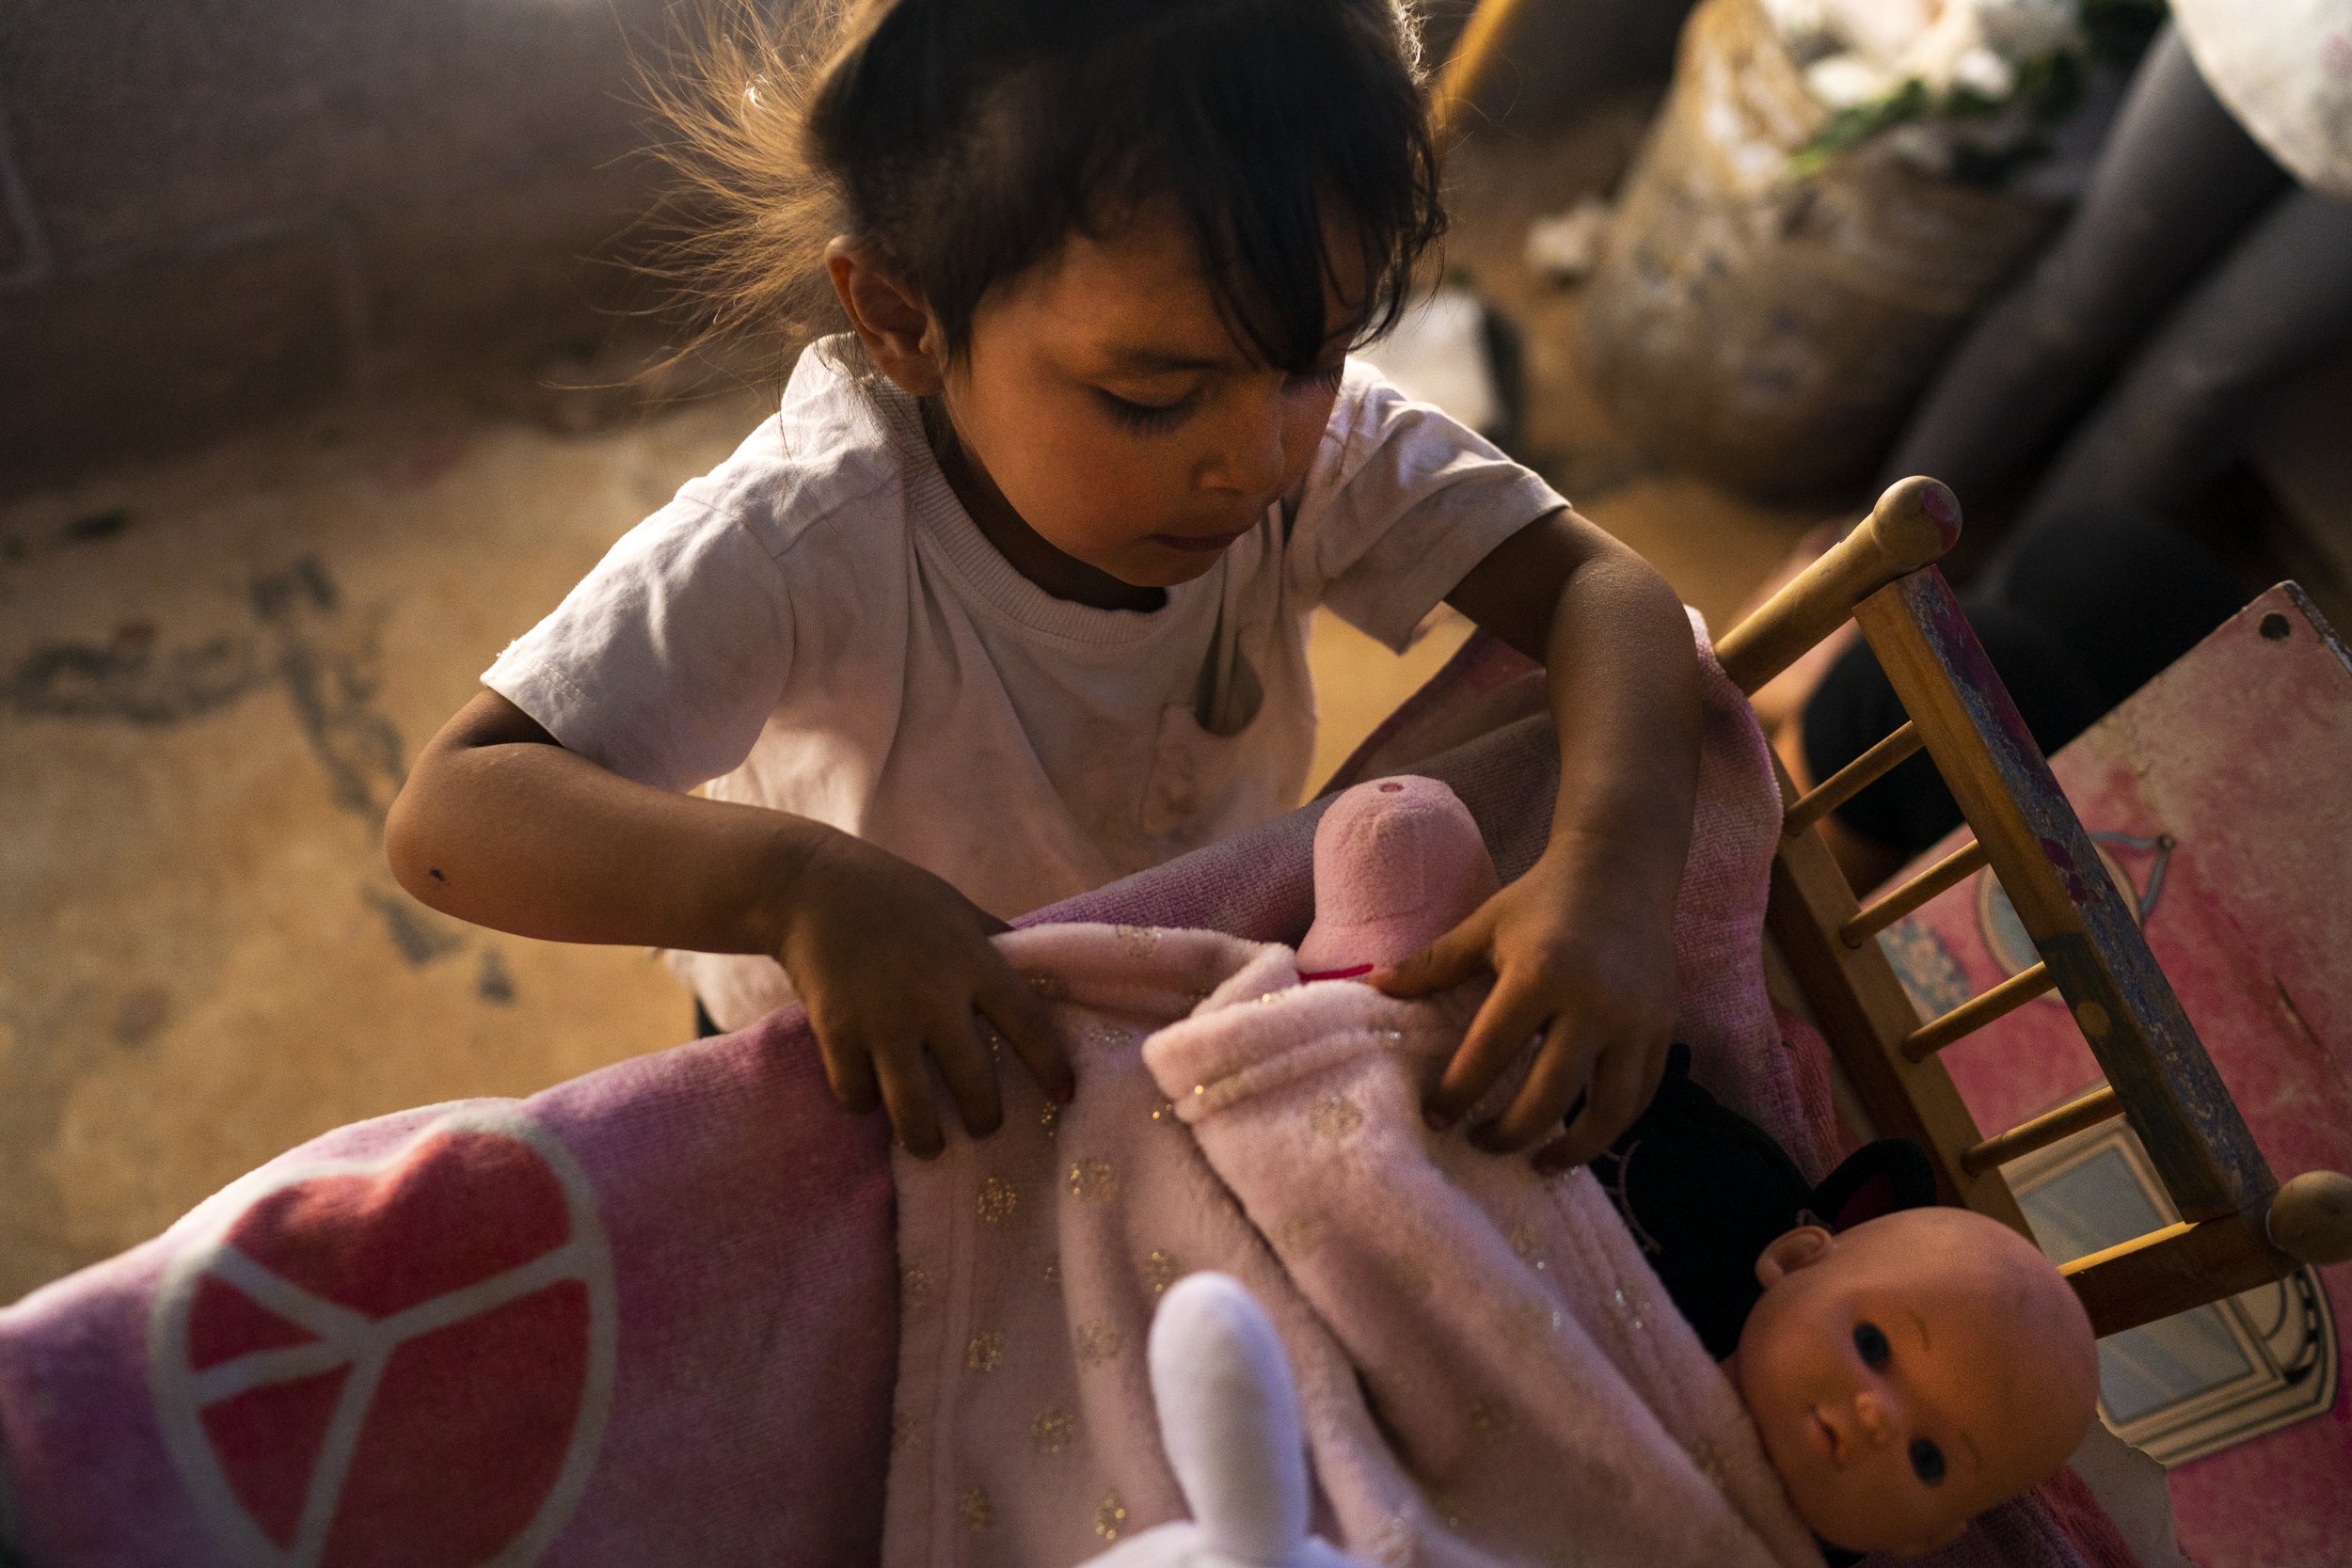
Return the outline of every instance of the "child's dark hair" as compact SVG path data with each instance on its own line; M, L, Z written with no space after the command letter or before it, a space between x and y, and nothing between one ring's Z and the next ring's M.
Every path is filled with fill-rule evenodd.
M805 333L836 319L820 268L823 243L839 231L880 248L921 292L959 356L988 291L1052 256L1073 233L1104 233L1150 201L1172 201L1237 342L1265 365L1304 374L1326 351L1327 286L1353 274L1365 282L1358 341L1385 332L1407 302L1416 265L1445 228L1412 18L1399 0L818 0L780 29L745 8L693 53L691 86L655 84L656 104L678 134L670 160L686 174L699 222L666 271L697 288L715 333L776 327ZM1349 246L1361 270L1335 266L1332 244Z

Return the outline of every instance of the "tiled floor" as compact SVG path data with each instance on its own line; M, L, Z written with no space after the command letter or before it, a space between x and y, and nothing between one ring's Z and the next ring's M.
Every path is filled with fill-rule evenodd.
M523 1093L689 1034L687 998L644 952L543 944L458 927L409 901L389 879L378 844L384 810L410 758L503 642L546 610L621 531L731 448L758 408L741 396L582 433L447 405L318 418L153 471L119 474L0 509L0 1301L149 1236L217 1185L320 1129L401 1107L467 1095ZM1610 178L1637 120L1630 106L1568 138L1463 165L1456 257L1527 324L1534 405L1526 450L1597 518L1652 556L1689 598L1720 621L1811 518L1762 511L1643 467L1574 380L1567 296L1537 294L1518 271L1526 214L1562 205ZM1447 655L1463 630L1454 622L1399 661L1336 622L1318 625L1314 645L1326 720L1318 776Z

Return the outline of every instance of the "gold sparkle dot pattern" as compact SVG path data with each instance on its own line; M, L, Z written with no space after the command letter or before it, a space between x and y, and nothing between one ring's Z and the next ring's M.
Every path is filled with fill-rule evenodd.
M1512 1230L1509 1237L1510 1244L1516 1256L1532 1268L1540 1272L1548 1267L1534 1227L1522 1223Z
M1127 1509L1116 1492L1105 1494L1096 1509L1093 1521L1094 1533L1106 1542L1116 1542L1123 1532L1128 1515Z
M1097 1160L1072 1163L1067 1175L1068 1189L1072 1196L1087 1202L1105 1204L1115 1199L1119 1191L1119 1180L1116 1171L1107 1162Z
M984 1487L975 1484L963 1488L959 1499L959 1512L968 1529L975 1533L984 1532L993 1525L995 1516L992 1499Z
M1165 1251L1153 1250L1147 1255L1142 1275L1155 1295L1161 1294L1183 1275L1184 1269L1174 1256Z
M1702 1441L1697 1446L1695 1456L1702 1471L1719 1489L1726 1485L1727 1476L1720 1453L1712 1444Z
M1173 1100L1164 1098L1156 1102L1150 1114L1153 1122L1170 1126L1174 1125L1178 1119Z
M929 1273L917 1265L904 1265L900 1271L899 1282L903 1306L911 1312L921 1308L931 1297L933 1282Z
M1043 1104L1040 1117L1040 1124L1046 1138L1051 1139L1056 1135L1064 1107L1060 1102L1049 1100Z
M1020 1195L1011 1183L993 1176L983 1180L977 1192L976 1206L978 1216L983 1222L993 1225L1001 1223L1011 1215L1017 1207Z
M984 1373L994 1371L1003 1364L1006 1349L1005 1337L997 1331L984 1330L973 1336L966 1346L965 1366L969 1370Z
M1039 1451L1048 1455L1058 1454L1067 1449L1076 1440L1076 1418L1067 1411L1057 1407L1044 1410L1035 1417L1030 1427L1031 1441Z
M1123 1344L1123 1335L1116 1325L1098 1320L1090 1320L1078 1325L1074 1331L1074 1347L1077 1359L1082 1367L1091 1369L1106 1363L1118 1354Z
M1042 1278L1047 1285L1058 1288L1061 1282L1058 1254L1047 1256L1041 1267Z
M1050 1000L1059 1000L1067 997L1067 989L1060 977L1046 974L1039 974L1026 976L1026 982L1030 990L1039 996Z
M1127 957L1140 960L1150 958L1157 950L1161 942L1162 931L1157 927L1123 925L1114 927L1115 938L1121 950Z
M1357 1131L1363 1121L1363 1113L1352 1099L1333 1092L1319 1099L1309 1113L1309 1126L1315 1134L1328 1140L1343 1140Z

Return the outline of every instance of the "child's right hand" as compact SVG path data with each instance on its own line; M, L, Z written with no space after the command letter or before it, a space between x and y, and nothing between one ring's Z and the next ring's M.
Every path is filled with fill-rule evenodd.
M988 939L1008 928L939 877L850 835L829 832L809 850L793 881L790 906L780 915L775 950L808 1014L834 1095L852 1113L886 1107L899 1141L909 1152L928 1159L944 1147L924 1055L936 1064L967 1131L983 1137L1001 1125L1002 1103L988 1036L992 1024L1051 1100L1067 1101L1074 1086L1066 1053L1041 1002Z

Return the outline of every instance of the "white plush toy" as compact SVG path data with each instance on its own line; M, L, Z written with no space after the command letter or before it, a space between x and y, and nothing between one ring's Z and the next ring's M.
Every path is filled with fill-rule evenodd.
M1289 1363L1273 1326L1249 1291L1227 1275L1201 1273L1187 1276L1166 1292L1151 1328L1147 1358L1167 1455L1195 1518L1146 1530L1080 1568L1371 1568L1308 1533L1308 1482L1298 1405Z

